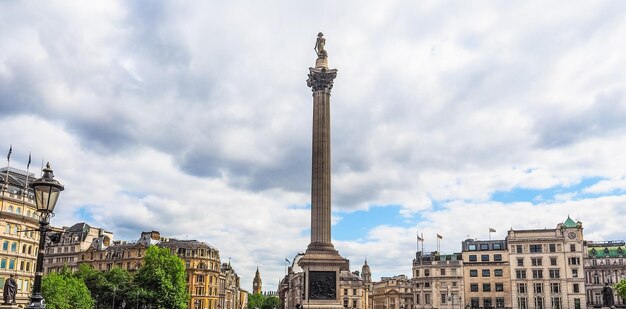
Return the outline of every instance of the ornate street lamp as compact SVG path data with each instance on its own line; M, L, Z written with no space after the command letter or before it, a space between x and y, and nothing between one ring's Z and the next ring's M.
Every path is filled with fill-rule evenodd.
M53 214L58 198L60 192L64 190L64 186L54 179L54 175L49 162L43 170L43 176L29 184L34 191L37 210L40 214L39 243L39 248L36 265L35 280L33 289L33 293L30 299L30 303L27 309L45 308L45 302L41 293L41 289L43 270L43 263L45 247L45 242L46 234L49 228L49 221Z

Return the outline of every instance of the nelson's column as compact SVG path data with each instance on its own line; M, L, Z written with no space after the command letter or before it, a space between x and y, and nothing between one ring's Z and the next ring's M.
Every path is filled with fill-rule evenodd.
M334 79L337 74L337 69L328 69L328 61L323 34L319 32L315 47L317 58L315 67L309 69L307 85L312 88L313 96L312 172L311 197L311 241L304 256L299 260L299 265L305 272L305 283L304 300L302 306L306 309L330 309L334 308L339 309L343 307L339 298L339 275L341 270L349 270L349 261L341 257L334 247L331 241L331 176L330 137L330 95Z

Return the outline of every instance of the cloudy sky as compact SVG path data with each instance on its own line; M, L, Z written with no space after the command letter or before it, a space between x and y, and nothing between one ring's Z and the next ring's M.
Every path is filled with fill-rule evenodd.
M312 96L305 79L316 58L313 48L317 32L325 32L330 66L339 69L332 94L333 236L335 247L359 270L366 256L376 278L410 272L418 231L424 234L426 251L435 250L435 233L443 235L442 252L458 252L463 238L487 239L489 226L497 230L491 237L504 238L508 229L552 228L569 216L584 223L586 240L625 239L626 211L626 4L622 1L471 1L147 1L10 1L0 1L0 147L13 146L12 166L24 169L30 151L37 171L42 159L51 162L58 179L66 185L53 225L67 225L82 221L115 232L115 239L136 240L140 231L157 230L167 236L205 241L219 249L223 262L230 258L248 290L258 264L267 290L274 290L284 271L284 260L305 249L309 241L309 222Z

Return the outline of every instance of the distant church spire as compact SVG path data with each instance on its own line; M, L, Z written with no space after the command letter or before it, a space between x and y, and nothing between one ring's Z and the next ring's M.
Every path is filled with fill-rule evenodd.
M253 282L253 294L261 294L262 288L262 282L258 266L257 267L257 268Z

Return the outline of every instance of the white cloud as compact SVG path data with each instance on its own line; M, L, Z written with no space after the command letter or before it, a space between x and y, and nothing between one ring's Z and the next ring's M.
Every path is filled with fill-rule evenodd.
M551 227L576 211L594 239L621 237L614 227L603 223L605 213L620 212L621 196L580 200L567 189L590 177L604 179L581 193L605 194L624 188L626 136L625 66L626 26L621 2L594 2L573 6L566 2L486 3L480 6L467 3L392 1L376 4L353 1L297 3L292 1L261 3L243 1L164 3L150 1L91 3L69 1L44 3L7 2L0 5L0 116L4 125L0 139L15 146L15 165L24 163L28 149L50 161L67 188L55 222L69 224L78 219L76 212L84 206L94 217L93 225L107 227L122 237L135 237L140 229L157 229L167 236L199 238L220 248L224 261L230 256L247 287L258 263L271 289L284 270L282 261L308 245L311 117L311 97L305 83L307 70L314 62L313 44L316 32L325 32L331 65L339 69L332 96L333 159L333 202L343 218L353 210L388 205L401 205L404 219L419 218L415 226L429 235L444 234L443 249L454 251L465 235L484 235L489 221L500 223L498 235L509 227ZM407 273L413 254L413 231L395 226L380 226L358 240L337 242L336 246L358 266L367 255L375 273ZM563 187L553 204L501 204L490 201L492 193L516 188L545 189Z

